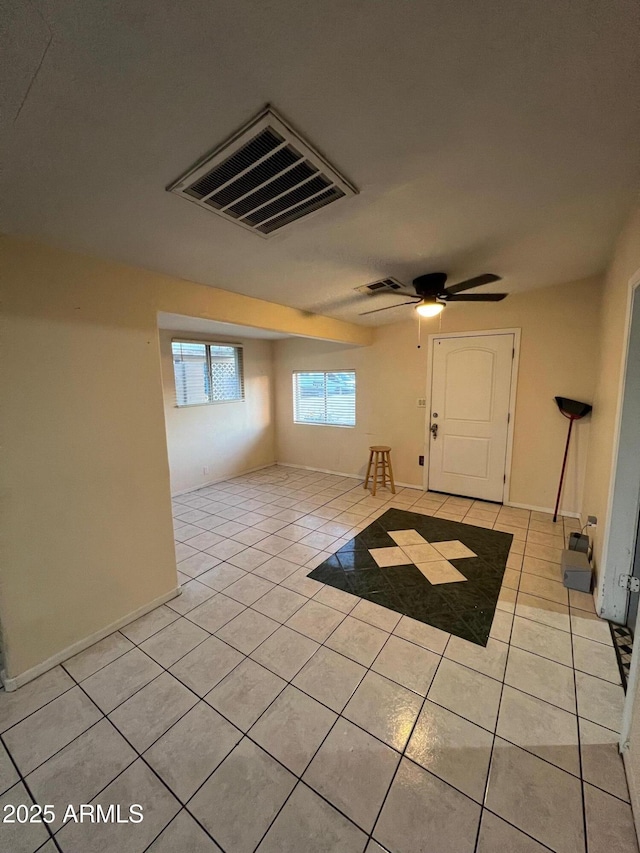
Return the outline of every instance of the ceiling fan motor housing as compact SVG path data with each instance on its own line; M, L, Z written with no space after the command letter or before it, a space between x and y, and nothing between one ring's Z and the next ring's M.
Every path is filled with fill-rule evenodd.
M413 280L413 284L417 294L426 297L434 297L443 291L448 277L445 273L437 272L420 276Z

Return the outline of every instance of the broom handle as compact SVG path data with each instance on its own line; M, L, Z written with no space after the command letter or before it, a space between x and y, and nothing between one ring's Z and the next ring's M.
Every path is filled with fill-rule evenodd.
M566 466L571 435L574 418L571 417L568 431L562 467L559 485L553 518L553 522L557 521L558 512L562 489Z

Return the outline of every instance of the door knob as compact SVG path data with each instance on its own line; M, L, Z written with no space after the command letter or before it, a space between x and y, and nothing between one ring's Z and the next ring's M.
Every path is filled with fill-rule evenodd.
M434 439L438 438L437 437L438 429L438 425L437 423L433 423L430 428L430 430L432 434Z

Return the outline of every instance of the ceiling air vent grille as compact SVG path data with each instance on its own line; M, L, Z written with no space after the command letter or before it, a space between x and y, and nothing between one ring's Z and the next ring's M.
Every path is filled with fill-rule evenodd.
M357 287L355 290L366 295L373 295L379 292L393 292L402 290L406 290L405 286L400 282L393 278L387 278Z
M262 113L167 189L264 237L340 199L356 194L357 190L270 108L266 108Z

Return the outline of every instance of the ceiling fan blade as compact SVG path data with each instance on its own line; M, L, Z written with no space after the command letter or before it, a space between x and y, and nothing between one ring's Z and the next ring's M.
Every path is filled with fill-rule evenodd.
M501 277L497 275L486 273L450 286L444 292L448 294L453 294L470 289L501 280Z
M405 305L416 304L422 301L421 299L417 299L402 303L398 303L394 305L387 306L383 308L376 309L369 311L360 313L360 317L369 314L376 313Z
M501 301L509 295L505 293L487 293L485 294L464 294L442 297L447 303L452 302L496 302Z

